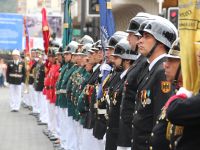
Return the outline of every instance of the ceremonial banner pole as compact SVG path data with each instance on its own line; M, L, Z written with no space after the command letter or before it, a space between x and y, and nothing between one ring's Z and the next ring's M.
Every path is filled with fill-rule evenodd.
M62 42L63 44L63 48L67 47L65 46L67 45L71 42L72 38L72 23L71 12L71 8L70 8L72 1L70 0L65 0L64 3L64 21L63 28L64 26L63 33L63 38Z

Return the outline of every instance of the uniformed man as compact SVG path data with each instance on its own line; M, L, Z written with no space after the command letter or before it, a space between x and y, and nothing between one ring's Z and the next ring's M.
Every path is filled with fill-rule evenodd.
M106 96L107 88L108 88L111 81L115 81L114 78L116 74L114 72L117 70L113 71L115 70L109 67L112 67L112 57L113 59L112 53L114 52L114 48L115 46L122 38L127 37L127 35L126 33L121 31L118 31L114 33L109 40L108 45L106 48L105 54L105 58L106 60L103 65L102 63L101 70L101 72L102 76L97 88L98 88L97 101L96 100L97 112L95 118L96 118L95 123L93 130L93 134L98 140L100 146L105 145L103 140L102 142L102 140L105 135L106 131L106 115L107 117L106 110Z
M151 141L151 145L150 149L159 149L166 150L175 149L175 144L176 142L180 137L182 133L182 127L180 126L175 126L167 120L166 115L166 110L165 106L164 106L160 115L152 131L150 141ZM169 81L172 86L173 93L172 94L176 93L178 89L182 86L182 79L180 61L180 53L179 40L176 40L173 45L172 48L165 57L166 57L166 62L164 62L164 65L165 73L167 81Z
M66 91L64 88L64 86L67 82L68 77L67 77L70 73L70 69L74 64L74 62L72 60L72 56L78 48L78 43L74 41L71 41L67 46L64 51L63 53L64 55L65 65L64 63L61 69L59 78L56 84L56 92L57 96L56 101L56 106L59 107L60 110L58 114L56 114L60 116L60 119L57 121L59 121L60 127L59 127L60 133L59 135L60 141L55 141L55 147L66 147L66 133L67 121L66 110L66 106L67 105L63 106L63 101L66 101Z
M115 47L115 50L113 54L112 55L114 56L113 61L116 69L118 69L122 70L122 72L118 81L113 87L114 88L110 89L108 93L110 101L108 109L108 121L106 135L106 150L116 150L117 148L118 133L119 127L120 112L120 108L122 96L123 85L126 78L127 73L129 69L133 62L137 59L137 55L134 55L133 51L132 51L128 41L126 40L128 39L123 39L119 41Z
M84 45L83 45L80 52L76 53L77 61L76 59L76 63L78 68L72 73L69 79L66 87L67 91L68 109L68 114L69 118L68 122L68 126L70 129L70 144L68 145L69 149L79 149L79 144L81 141L80 142L81 132L79 122L80 114L76 112L77 105L78 101L77 89L79 86L78 80L84 75L85 68L84 68L87 62L87 50L91 48L92 44L88 43ZM77 132L78 131L80 132Z
M149 148L149 140L151 132L161 111L161 109L171 94L171 90L170 86L165 86L169 83L166 79L164 72L163 63L165 59L165 55L167 51L171 48L172 44L177 38L177 30L172 29L170 25L171 24L168 20L162 22L157 19L149 21L146 25L142 24L139 32L142 36L138 42L139 52L143 55L148 58L148 63L146 68L143 73L138 80L138 88L136 97L135 112L133 119L133 149L141 150L145 150Z
M35 99L37 103L38 109L40 114L39 119L38 125L39 123L39 125L46 124L47 122L44 118L43 114L44 114L43 110L46 109L42 107L45 107L44 101L42 99L42 91L44 87L45 70L44 63L44 55L42 50L38 49L37 48L38 54L38 59L39 59L36 65L34 73L35 75L34 82L33 86L35 91Z
M124 85L122 101L121 108L120 117L119 130L119 134L117 143L118 147L117 149L120 150L126 150L131 149L131 145L132 133L131 134L132 127L132 123L134 111L135 99L137 91L137 80L139 76L139 74L142 70L145 62L146 62L146 58L143 55L139 54L137 59L131 66L128 71L126 81L125 79ZM140 37L138 33L139 28L142 23L146 20L150 18L150 14L144 13L138 13L136 16L131 19L127 29L126 31L128 34L128 40L130 45L133 52L138 53L138 47L136 43Z
M36 100L35 99L35 91L33 87L34 79L34 73L37 62L38 61L36 49L35 48L31 50L31 52L29 64L27 64L27 71L28 73L26 77L27 77L28 87L28 99L30 100L32 109L31 113L28 114L31 115L37 116L39 112Z
M20 58L20 54L19 50L14 49L12 53L13 60L10 62L8 64L6 75L7 82L9 83L9 92L11 97L10 98L10 104L11 112L18 112L20 108L21 100L22 87L21 85L25 80L25 68L24 63L21 62Z
M176 94L177 95L172 96L165 105L166 107L166 116L169 121L174 124L179 126L183 126L182 131L181 129L182 135L180 139L176 141L175 145L175 149L178 150L187 150L192 149L196 150L199 149L199 144L200 140L199 135L199 124L200 126L199 117L199 106L200 94L195 95L197 96L192 96L193 94L192 92L182 87L181 87ZM200 67L200 51L197 55L197 62ZM189 107L189 112L188 110Z

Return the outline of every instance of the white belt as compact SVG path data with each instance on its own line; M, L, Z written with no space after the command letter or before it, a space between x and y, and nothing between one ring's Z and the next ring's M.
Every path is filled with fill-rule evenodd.
M59 93L61 94L65 94L66 92L66 90L62 89L60 89Z
M107 110L105 109L97 109L97 113L99 114L103 114L103 115L107 113Z
M98 104L96 102L94 105L94 108L98 108Z
M21 78L23 76L19 74L9 74L10 77L14 77Z
M56 94L60 94L60 91L59 90L54 93Z

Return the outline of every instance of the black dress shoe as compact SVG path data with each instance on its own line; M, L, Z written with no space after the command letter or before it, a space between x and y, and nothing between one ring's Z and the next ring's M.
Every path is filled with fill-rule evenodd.
M53 136L49 138L50 140L51 141L55 141L59 139Z
M39 122L38 121L38 125L47 125L47 123Z

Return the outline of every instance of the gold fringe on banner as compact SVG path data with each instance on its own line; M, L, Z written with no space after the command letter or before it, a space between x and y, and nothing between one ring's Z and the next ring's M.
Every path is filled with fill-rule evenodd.
M107 9L112 9L112 3L111 2L107 2Z

